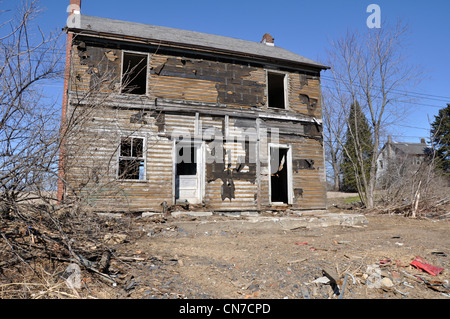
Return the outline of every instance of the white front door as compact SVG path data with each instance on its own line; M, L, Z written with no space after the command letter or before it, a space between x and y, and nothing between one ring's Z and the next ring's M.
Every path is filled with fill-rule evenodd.
M202 183L203 177L202 156L203 154L202 149L202 145L198 143L176 143L175 184L175 196L176 202L181 203L188 202L192 204L199 204L202 200Z

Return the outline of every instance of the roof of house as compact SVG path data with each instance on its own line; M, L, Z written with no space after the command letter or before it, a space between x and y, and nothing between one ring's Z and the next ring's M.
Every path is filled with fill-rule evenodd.
M405 154L410 155L424 155L429 147L427 144L421 143L410 143L392 142L391 145L399 150Z
M194 47L198 49L212 50L230 54L236 54L284 61L302 64L321 69L328 69L329 67L277 46L272 46L262 43L199 32L145 24L90 16L84 15L80 15L80 23L78 27L70 27L69 30L76 31L82 31L86 33L96 33L140 38L149 40L164 44L177 44L183 46Z

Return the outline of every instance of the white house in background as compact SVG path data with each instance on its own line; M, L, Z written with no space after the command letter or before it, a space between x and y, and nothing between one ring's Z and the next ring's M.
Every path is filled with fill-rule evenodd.
M407 167L405 164L410 164L413 166L407 166L410 167L419 166L424 160L427 155L430 148L426 143L424 138L421 139L420 143L397 142L393 142L390 135L388 136L388 141L381 150L377 163L377 181L381 181L382 177L389 171L389 167L393 168L391 165Z

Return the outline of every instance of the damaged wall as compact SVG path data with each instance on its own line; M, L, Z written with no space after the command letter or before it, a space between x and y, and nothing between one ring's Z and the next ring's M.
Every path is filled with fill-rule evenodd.
M169 86L173 90L169 93L176 98L187 99L196 96L195 100L209 102L213 101L217 103L237 105L245 107L258 107L264 105L264 96L265 84L252 79L252 73L258 72L258 68L247 65L197 59L154 55L152 60L151 73L151 79L155 84L152 88L152 92L155 97L168 97L167 90ZM206 89L201 93L205 96L198 96L197 90L201 88ZM185 84L193 82L200 86L194 87Z
M107 93L113 93L118 91L120 87L120 80L122 55L122 51L117 49L112 49L105 47L100 47L89 45L82 41L78 41L73 45L72 52L71 88L72 91L85 92L96 90Z
M225 140L218 140L208 143L207 156L211 156L215 159L221 155L221 160L208 163L206 167L206 180L211 191L207 193L208 202L212 205L218 207L223 210L232 209L255 209L256 203L256 196L258 188L257 182L256 161L256 136L251 136L243 137L246 132L246 128L255 126L255 120L247 120L244 126L244 120L237 118L230 118L226 122L224 118L221 135Z
M205 140L206 156L216 156L215 151L220 152L222 159L221 163L206 163L204 204L210 210L243 210L270 209L268 159L270 138L260 133L246 140L239 139L243 132L256 131L258 120L261 129L278 128L281 143L290 145L292 150L292 177L294 202L289 207L295 209L325 208L325 189L322 128L318 122L283 119L278 117L270 118L271 114L321 119L320 90L320 78L308 72L283 70L287 75L288 108L272 110L266 106L266 69L260 65L216 58L201 58L195 55L180 57L149 49L148 86L147 95L132 97L120 94L120 78L123 49L133 49L117 43L94 44L79 40L73 47L71 90L73 102L77 93L92 90L111 94L110 107L103 108L84 124L79 135L72 141L85 146L74 151L74 155L66 162L70 168L67 175L77 191L86 192L104 182L115 181L121 192L105 191L98 193L92 201L119 210L160 210L161 201L172 203L174 182L173 149L174 130L188 132L191 137L211 129L226 139ZM117 144L122 134L135 134L146 138L146 164L144 181L116 181L117 154ZM150 110L155 98L174 100L191 101L208 107L206 114L192 112L189 105L176 105L179 111ZM215 115L214 105L226 106L226 110L234 110L233 116ZM262 112L266 116L259 119L257 113L251 117L239 117L240 112L246 111ZM123 100L128 104L142 105L142 109L128 109L123 107ZM196 124L202 122L201 132ZM141 46L136 51L145 52ZM103 171L103 180L98 178ZM102 169L98 163L106 164Z
M69 182L69 196L73 191L76 195L87 196L88 202L100 210L114 210L119 211L138 210L142 211L151 210L159 210L162 201L172 202L172 191L170 185L172 185L172 142L167 138L159 137L154 133L158 131L156 124L157 116L143 115L141 123L132 123L131 119L136 115L136 110L116 109L105 107L97 107L87 114L81 115L83 122L78 129L68 136L66 166L66 177ZM145 181L135 180L121 181L117 179L118 155L120 139L125 136L136 136L146 138L145 157ZM76 109L76 118L85 111L84 106Z
M159 51L146 49L150 57L148 75L148 97L192 101L217 104L223 104L241 109L260 108L267 109L266 86L266 71L263 65L259 65L230 60L194 57L182 57L159 53ZM72 56L72 70L71 91L87 91L101 84L99 91L107 93L120 93L122 53L123 50L132 52L132 48L118 44L100 45L86 41L82 38L73 45ZM307 72L279 69L288 75L288 84L286 90L288 94L288 109L281 112L287 111L320 119L322 115L320 100L320 77ZM137 52L145 53L142 48L135 48Z

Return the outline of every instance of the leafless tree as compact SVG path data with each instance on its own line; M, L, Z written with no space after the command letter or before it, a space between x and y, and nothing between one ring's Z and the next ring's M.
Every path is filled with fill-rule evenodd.
M391 158L386 161L386 170L381 174L379 179L380 197L385 211L393 212L395 211L414 218L421 216L422 212L427 210L431 211L449 202L450 198L448 194L448 180L436 171L436 151L432 145L424 149L424 154L420 156L414 156L402 154L391 154ZM432 140L432 134L429 139Z
M64 204L69 205L76 203L87 209L92 204L98 206L99 202L103 202L102 207L107 211L113 204L128 205L128 199L123 189L124 183L122 179L132 171L136 171L136 162L130 161L128 167L117 168L121 165L117 162L120 151L121 140L131 138L135 135L146 135L148 149L160 139L155 131L149 128L157 122L161 112L148 110L150 99L146 94L129 94L136 75L147 70L147 64L139 63L133 66L126 65L122 71L107 56L108 50L95 53L89 50L84 52L75 36L73 48L73 56L86 54L87 70L82 73L74 72L70 73L70 99L68 100L67 115L63 122L61 139L62 143L61 148L64 153L61 170L65 173L59 176L64 185ZM120 100L121 105L128 105L128 110L116 106ZM97 57L91 59L90 54ZM73 61L75 65L81 62Z
M48 181L54 171L57 151L58 137L59 108L54 107L56 101L42 93L45 86L61 78L63 67L61 63L61 51L60 32L44 33L33 23L40 11L37 1L21 2L11 17L8 12L0 13L2 20L0 27L0 180L0 200L3 204L3 210L14 210L17 202L24 200L31 200L38 193L42 194L50 186Z
M65 143L71 143L66 156L75 156L74 152L80 149L90 147L82 138L84 130L88 129L87 123L106 110L110 108L111 96L120 91L120 87L110 87L113 78L120 77L119 73L110 72L101 60L101 74L95 72L100 66L93 66L90 70L95 73L88 89L82 91L73 86L75 94L67 118L61 128L61 104L54 98L44 95L45 89L63 79L64 69L64 49L63 32L44 33L35 22L40 10L38 0L19 2L17 9L1 13L0 34L0 221L0 264L2 269L20 263L36 274L36 265L30 263L30 259L47 258L53 261L72 262L96 274L110 283L114 282L94 260L110 250L100 239L104 234L104 224L100 217L84 209L86 194L93 195L113 183L118 186L117 180L103 181L104 170L112 170L109 162L90 167L87 183L96 187L85 188L70 184L59 173L59 153L62 148L67 149ZM61 179L72 195L60 203L56 201L56 180ZM99 250L92 252L85 249L87 242L95 242ZM116 151L118 147L117 139L111 140ZM106 86L113 93L101 93ZM137 123L132 130L139 130L142 126ZM74 73L71 83L77 83ZM24 245L24 238L31 241ZM109 226L115 222L109 221ZM97 183L97 176L101 182Z
M328 63L332 68L331 94L333 100L344 102L343 97L348 97L351 103L359 103L368 118L373 136L373 143L372 158L368 178L363 174L359 180L360 188L365 191L361 199L367 208L372 208L374 204L374 196L376 184L376 166L380 148L381 132L389 125L398 121L405 110L405 92L420 81L420 74L417 68L407 64L407 60L405 56L407 27L400 22L393 26L384 23L379 29L369 29L362 33L348 31L345 36L331 42L331 47L327 53ZM358 156L354 166L363 172L364 156ZM344 142L336 130L334 133L335 137L346 153ZM345 112L345 103L339 103L341 109ZM354 149L359 149L357 144Z
M348 112L348 108L351 103L348 95L332 94L330 91L331 87L325 86L323 90L323 104L324 140L326 153L325 156L326 160L331 167L333 182L333 191L340 191L340 166L342 159L342 149L341 142L344 139L346 126L346 119Z

